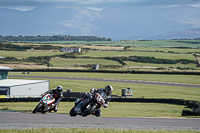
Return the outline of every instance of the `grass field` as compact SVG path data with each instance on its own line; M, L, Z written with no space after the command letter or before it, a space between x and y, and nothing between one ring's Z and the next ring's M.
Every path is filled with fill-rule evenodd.
M181 63L173 64L158 64L148 63L144 63L136 62L126 61L127 67L129 67L133 69L133 68L144 69L144 68L148 69L149 66L149 68L153 67L160 68L165 68L167 69L180 67L183 68L188 68L199 69L195 66L197 65L192 63L188 64L179 64Z
M17 43L13 43L19 45L42 45L46 44L56 46L67 47L78 46L82 48L91 49L88 51L80 55L77 55L77 57L97 57L130 56L139 56L154 57L158 59L168 59L173 60L180 59L184 59L196 61L196 60L192 53L200 52L200 44L199 40L168 40L138 41L134 41L128 40L130 41L109 41L111 42L105 41L66 41L44 42L39 42ZM116 61L107 60L99 59L87 59L81 58L70 59L56 58L52 58L50 62L54 68L66 67L70 69L90 69L87 67L79 67L80 64L84 65L97 64L102 64L102 66L110 65L123 66ZM198 65L193 63L191 64L164 64L142 63L137 63L128 61L124 67L116 68L119 70L127 70L125 69L134 70L150 70L155 71L156 68L161 68L167 70L169 69L175 71L182 69L190 71L192 69L199 72L200 68L195 67ZM29 51L31 50L23 51L6 51L0 50L0 56L7 57L7 56L18 58L18 59L27 58L31 56L44 56L61 55L65 53L58 50L47 50L45 51L39 50ZM35 62L10 61L4 63L11 64L22 64L16 68L30 68L29 64L30 65L38 65L38 68L42 68ZM115 70L117 69L113 67L109 68L101 67L100 69ZM132 51L122 51L125 47ZM13 67L13 65L6 65L9 67ZM127 48L126 46L131 46ZM47 66L47 64L43 64Z
M147 51L162 52L170 52L185 53L191 53L200 52L200 49L192 48L194 49L187 49L173 48L167 48L153 47L132 47L130 48L129 49L129 50L142 51Z
M99 59L78 59L80 58L74 59L58 58L52 58L50 62L52 64L53 64L54 67L62 67L73 66L78 65L76 66L83 65L96 64L111 65L115 65L122 66L121 64L116 61L109 60Z
M81 55L78 55L78 57L86 56L95 57L110 57L119 56L117 57L122 56L145 56L154 57L160 59L173 59L171 60L180 59L184 59L195 60L194 56L191 54L181 54L167 53L151 52L146 52L130 51L90 51L86 53Z
M185 47L196 48L200 48L200 44L199 40L155 40L143 41L137 40L139 41L134 41L128 40L130 41L57 41L39 42L27 42L30 43L34 43L49 44L53 44L51 43L58 44L62 44L85 45L93 45L110 46L126 46L143 47L167 47L165 48L174 47Z
M167 104L145 103L124 103L114 102L110 102L109 107L107 108L101 108L102 112L102 117L181 117L182 109L186 109L185 108L184 106L173 105ZM4 103L0 103L0 110L5 109L9 110L26 111L31 112L35 107L38 103L36 102L10 102ZM69 112L74 105L74 102L60 102L59 107L58 113L70 114L69 113Z
M191 100L195 100L199 101L200 90L199 88L185 87L168 86L160 85L150 85L129 83L125 83L100 81L92 81L92 82L88 80L76 80L58 79L60 80L47 78L43 80L49 80L50 82L50 88L52 89L56 87L57 85L61 85L63 86L65 91L68 89L72 89L72 91L77 92L88 92L92 88L101 88L108 84L109 84L113 85L114 89L114 90L113 94L121 96L121 89L124 89L129 88L133 89L133 97L136 98L171 98L180 99ZM167 82L183 83L188 84L199 84L200 77L197 75L178 75L146 74L119 74L97 73L80 73L76 72L72 73L68 72L52 72L54 73L46 72L41 73L37 72L30 72L32 73L25 76L33 76L66 77L71 77L92 78L113 79L134 80L152 81ZM12 73L12 75L22 75L24 74L18 73ZM35 79L33 78L25 78L28 79Z
M50 62L54 67L69 67L82 65L86 65L97 64L105 66L108 65L112 65L121 66L123 70L123 68L136 69L152 69L152 67L159 68L167 68L165 69L172 68L176 68L181 66L183 68L190 68L197 69L196 66L197 65L192 63L190 64L179 64L181 63L175 64L160 64L146 63L142 63L136 62L126 61L127 66L125 66L123 67L119 62L110 60L100 59L82 59L78 58L74 59L58 58L52 58Z
M60 52L46 51L37 51L31 52L33 51L6 51L0 50L0 56L7 57L13 57L21 59L22 58L27 58L33 56L37 56L35 57L41 56L45 56L60 55L64 53Z

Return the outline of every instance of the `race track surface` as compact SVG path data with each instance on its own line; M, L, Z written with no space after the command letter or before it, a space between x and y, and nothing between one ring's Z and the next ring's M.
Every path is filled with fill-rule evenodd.
M178 130L196 130L200 131L200 119L180 118L149 118L127 117L129 118L121 117L118 118L114 117L97 117L93 116L83 117L79 116L75 117L71 117L67 114L56 114L58 113L41 114L39 113L35 114L23 112L18 112L0 111L0 129L23 129L42 128L46 128L50 127L55 128L96 128L117 129L151 129Z
M189 87L200 88L200 85L188 84L177 83L165 82L149 81L134 80L130 80L116 79L105 79L91 78L87 78L71 77L56 77L40 76L19 76L15 75L17 76L13 76L11 77L16 77L31 78L40 78L55 79L61 79L76 80L82 80L97 81L110 82L114 82L129 83L143 84L158 85L174 86L187 87Z

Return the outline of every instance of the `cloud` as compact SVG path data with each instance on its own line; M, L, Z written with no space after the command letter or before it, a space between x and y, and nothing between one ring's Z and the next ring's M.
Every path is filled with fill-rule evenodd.
M191 4L189 5L195 7L200 8L200 2L195 4Z
M1 8L7 9L11 9L21 11L29 11L34 9L38 7L36 6L3 6L5 7L0 7Z
M97 11L99 12L103 10L104 8L92 7L87 7L87 9Z
M95 19L95 17L101 18L99 17L101 17L99 13L98 12L94 12L89 10L87 10L80 8L76 7L78 8L73 8L79 12L76 15L69 19L65 19L62 23L62 25L63 25L68 28L73 29L75 29L72 31L79 31L79 34L84 35L93 35L93 34L92 30L100 28L94 24L93 23Z

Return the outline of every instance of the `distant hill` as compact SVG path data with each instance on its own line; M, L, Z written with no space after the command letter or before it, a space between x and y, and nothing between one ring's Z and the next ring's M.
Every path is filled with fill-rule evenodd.
M189 39L200 38L200 28L196 28L194 29L184 30L172 32L165 34L154 36L149 37L149 39L154 40L159 39L157 38L162 39Z
M112 5L108 5L97 10L93 7L86 7L75 5L49 4L45 5L41 5L34 9L29 11L20 11L0 8L0 35L5 36L10 36L8 35L17 36L21 35L24 36L35 36L39 35L44 36L63 35L82 36L95 36L109 38L113 40L130 39L138 40L139 39L161 39L184 38L196 38L199 34L199 29L193 29L192 28L195 24L195 26L200 25L197 23L200 15L200 9L191 6L179 7L173 7L162 9L154 9L148 8L142 9L126 4L121 5L119 4ZM186 30L184 29L192 29L192 30Z

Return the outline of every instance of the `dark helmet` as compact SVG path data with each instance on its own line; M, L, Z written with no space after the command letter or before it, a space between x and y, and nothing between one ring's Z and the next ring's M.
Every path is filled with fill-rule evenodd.
M105 87L105 91L107 95L111 95L113 91L113 87L110 85L106 85Z
M57 85L57 91L61 92L63 89L63 87L59 85L58 87Z

